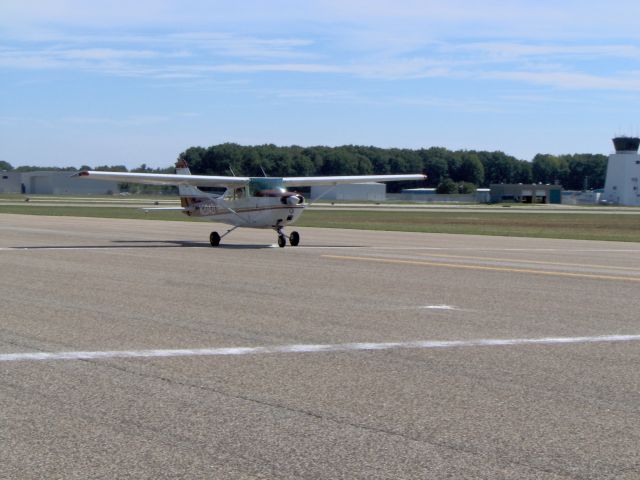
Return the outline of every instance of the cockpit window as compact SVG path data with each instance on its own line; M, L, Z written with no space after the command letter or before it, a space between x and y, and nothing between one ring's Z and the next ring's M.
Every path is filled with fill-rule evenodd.
M237 200L250 197L261 196L280 196L288 192L284 186L281 178L264 177L258 177L256 178L252 178L248 184L242 187L230 188L224 193L224 199L229 200Z
M226 200L237 200L241 199L246 198L247 194L247 187L240 187L236 188L229 188L225 193L223 198Z

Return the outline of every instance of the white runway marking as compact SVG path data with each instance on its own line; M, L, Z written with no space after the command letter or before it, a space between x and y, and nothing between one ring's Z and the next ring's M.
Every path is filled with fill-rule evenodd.
M576 337L553 337L522 339L487 339L448 341L421 341L377 343L314 344L300 344L277 346L186 349L131 350L123 351L80 351L58 352L36 352L0 354L0 362L43 361L78 360L91 360L121 358L148 358L171 357L212 356L230 356L293 353L312 353L412 349L441 349L471 347L539 345L579 344L640 341L640 335L610 335L606 336Z
M0 248L1 251L62 251L93 250L122 249L129 248L131 249L136 248L140 248L135 246L119 246L115 247L109 246L93 246L79 247L75 246L65 247L64 246L54 247L43 246L41 247L4 247Z
M440 310L461 310L457 307L448 305L426 305L426 306L419 307L423 309Z
M478 247L431 247L409 246L405 247L393 246L370 246L369 248L376 250L386 250L409 251L413 250L434 251L461 251L484 252L503 252L507 251L516 252L549 252L551 253L558 252L562 253L567 252L592 253L640 253L640 249L627 249L585 248L500 248Z

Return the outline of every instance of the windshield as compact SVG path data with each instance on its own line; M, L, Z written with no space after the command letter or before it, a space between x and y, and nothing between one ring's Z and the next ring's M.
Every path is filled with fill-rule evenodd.
M255 177L250 180L248 186L249 194L255 196L261 196L259 192L270 191L274 191L282 193L286 193L286 188L283 186L281 178L261 177Z

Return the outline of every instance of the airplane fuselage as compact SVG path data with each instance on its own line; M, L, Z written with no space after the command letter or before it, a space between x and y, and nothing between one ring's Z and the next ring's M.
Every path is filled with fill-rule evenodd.
M227 201L222 204L213 200L204 199L194 204L191 211L186 212L189 216L198 217L207 220L236 226L254 228L274 228L294 223L300 216L307 205L306 203L289 204L282 201L281 197L247 197L249 198Z

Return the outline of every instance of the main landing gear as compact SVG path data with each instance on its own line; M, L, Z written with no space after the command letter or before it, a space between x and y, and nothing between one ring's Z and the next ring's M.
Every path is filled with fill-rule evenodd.
M282 248L286 246L287 237L284 231L284 228L280 226L274 229L278 232L278 246ZM300 241L300 236L297 231L293 231L289 236L289 242L291 246L298 246Z
M215 231L211 232L209 239L210 239L210 243L212 247L218 247L220 243L221 239L230 233L237 228L237 226L227 230L223 235L217 234L219 233Z
M297 231L293 231L287 238L287 236L284 231L284 227L280 226L274 228L278 235L278 246L282 248L286 246L288 238L290 245L295 247L299 245L300 239L300 235ZM215 231L211 232L209 237L210 243L212 247L217 247L220 245L221 239L230 233L238 227L233 227L221 235Z
M219 246L221 240L221 236L217 233L219 232L213 231L215 232L211 232L210 237L210 243L212 247L216 247Z

